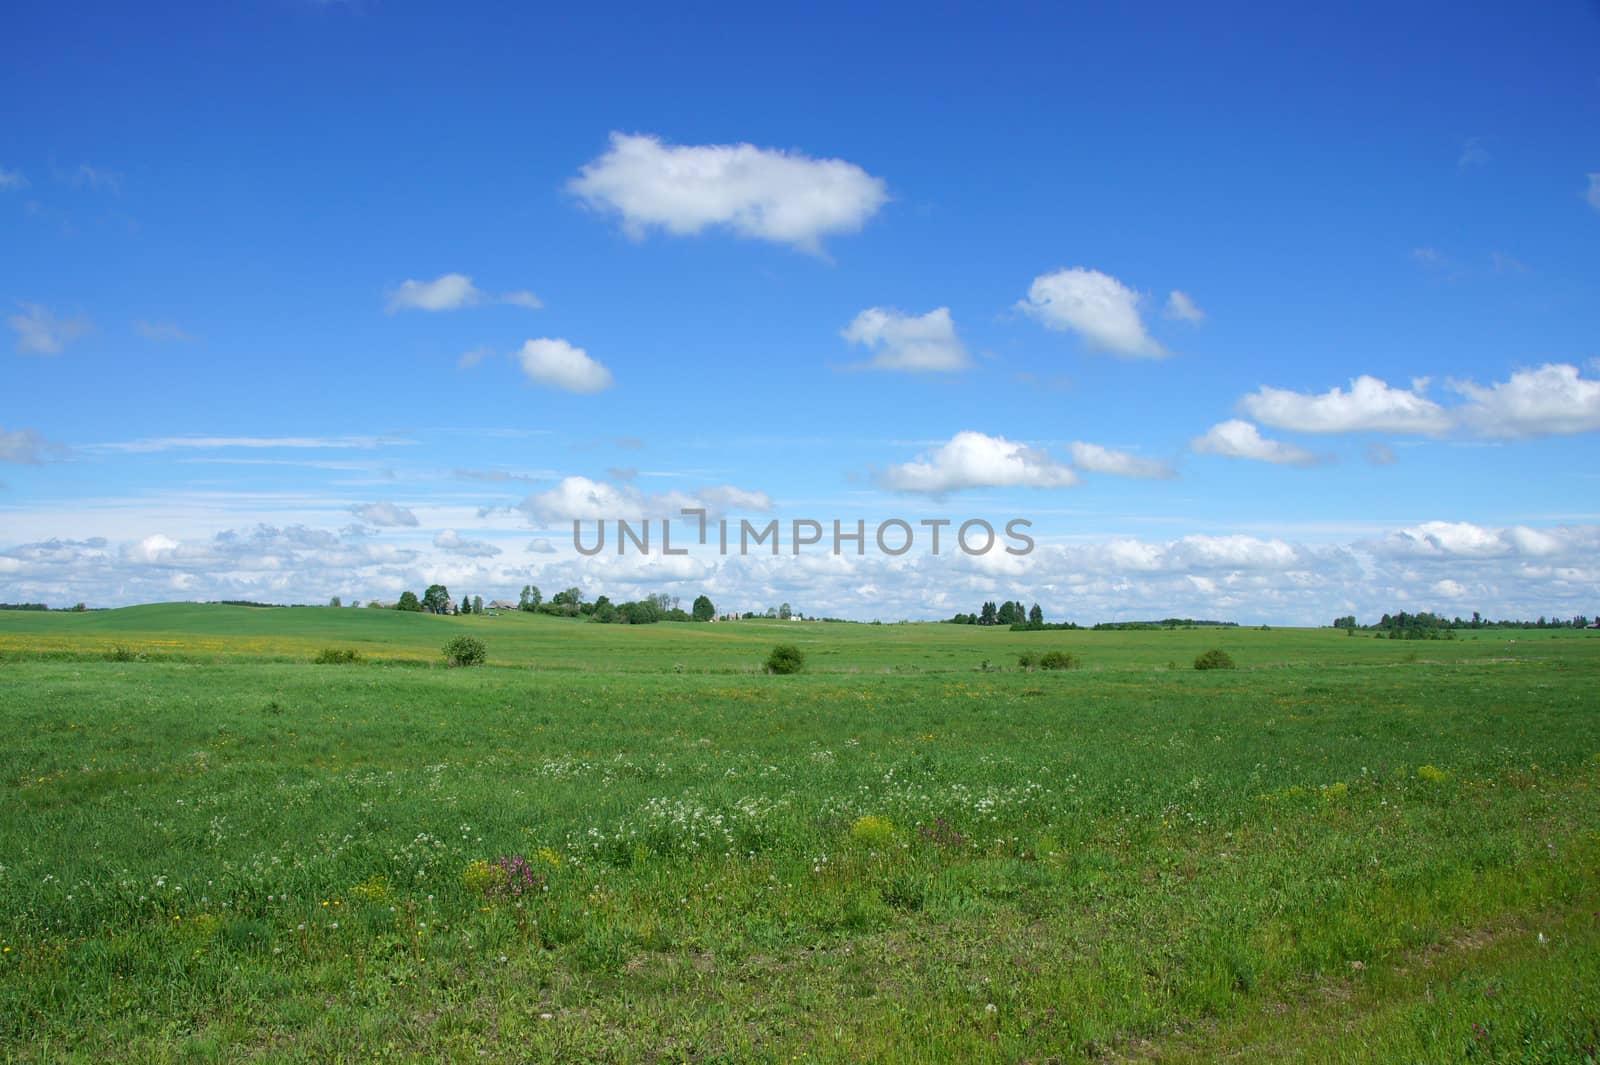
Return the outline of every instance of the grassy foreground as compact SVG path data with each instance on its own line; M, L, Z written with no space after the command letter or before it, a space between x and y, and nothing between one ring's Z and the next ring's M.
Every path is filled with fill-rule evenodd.
M155 607L101 614L0 617L0 789L0 1054L9 1060L924 1061L1218 1060L1586 1062L1600 1054L1600 643L1576 633L1405 645L1320 632L999 633L947 626L594 626L536 618L437 619L362 611ZM463 629L485 638L493 665L468 671L415 667ZM1064 673L976 672L979 661L1012 666L1016 651L1057 647L1079 654L1088 668ZM780 633L807 646L812 670L790 678L749 673ZM1213 674L1165 667L1220 643L1246 668ZM479 862L524 855L528 890L518 895ZM320 646L362 646L372 661L350 667L308 664ZM103 661L120 644L147 660Z

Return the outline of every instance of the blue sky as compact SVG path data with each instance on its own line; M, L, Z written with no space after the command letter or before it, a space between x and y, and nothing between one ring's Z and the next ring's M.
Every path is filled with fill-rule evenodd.
M1174 614L1305 624L1399 608L1528 615L1600 612L1600 329L1600 12L1592 5L1378 5L1262 12L1252 6L822 9L778 17L729 6L561 17L511 6L250 0L224 6L12 5L0 46L0 348L0 599L107 605L172 598L387 599L435 581L492 598L532 583L613 595L710 593L724 609L776 604L855 618L937 617L1013 596L1081 621ZM571 550L571 517L671 518L686 501L750 521L1027 518L1040 547L1026 558L912 553L896 558L580 558Z

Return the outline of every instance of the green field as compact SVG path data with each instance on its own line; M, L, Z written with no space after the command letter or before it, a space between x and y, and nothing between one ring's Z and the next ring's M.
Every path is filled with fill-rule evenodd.
M9 740L0 754L0 1053L6 1060L309 1061L1152 1061L1595 1062L1600 1042L1600 642L1584 631L1475 633L1454 641L1399 642L1323 630L1017 633L961 626L792 623L606 626L527 615L449 619L387 611L163 605L87 614L0 613L0 703ZM445 670L438 648L463 630L489 645L489 666ZM806 649L806 673L767 677L759 664L779 639ZM1017 653L1062 648L1084 667L1057 673L1019 670ZM530 889L518 896L482 865L507 854L527 857ZM1194 655L1220 645L1241 668L1197 673ZM362 664L311 665L327 647L360 649Z

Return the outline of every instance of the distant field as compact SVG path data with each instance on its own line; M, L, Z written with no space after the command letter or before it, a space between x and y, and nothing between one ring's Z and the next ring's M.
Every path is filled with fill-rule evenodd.
M1061 648L1080 657L1087 669L1189 667L1197 653L1216 646L1228 650L1242 666L1389 664L1424 660L1444 662L1499 657L1534 659L1595 651L1600 633L1581 630L1483 630L1449 641L1392 641L1330 629L1203 628L1153 632L1067 631L1012 632L1007 628L936 624L874 625L758 620L712 624L670 623L632 627L522 613L456 617L352 608L260 608L188 604L158 604L103 612L59 613L0 611L0 657L98 656L119 646L151 657L195 661L230 660L281 661L308 660L324 647L350 647L375 660L439 663L442 643L463 631L480 637L491 645L491 663L506 666L610 672L757 672L774 642L792 642L807 651L809 670L824 673L970 671L988 660L992 666L1014 666L1019 653Z
M766 622L618 627L525 616L438 618L385 611L164 606L77 615L0 613L0 1044L5 1060L832 1061L1595 1061L1600 1035L1600 642L1584 632L1480 634L1449 642L1396 642L1323 630L1017 633L944 625L872 626ZM489 644L490 666L437 669L444 640L466 630ZM785 678L755 672L780 638L807 649L808 672ZM1019 671L1016 654L1057 647L1081 657L1082 670ZM530 890L519 896L481 864L506 854L526 857ZM1203 674L1188 667L1197 652L1222 646L1242 668ZM356 647L369 661L332 667L309 663L322 647ZM106 661L117 646L144 660Z

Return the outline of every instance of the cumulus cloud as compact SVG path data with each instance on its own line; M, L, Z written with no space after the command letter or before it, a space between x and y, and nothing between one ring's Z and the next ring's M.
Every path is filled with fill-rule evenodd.
M936 495L972 488L1021 486L1039 488L1069 487L1081 481L1076 472L1044 452L998 437L974 431L961 431L935 450L911 462L892 466L880 478L886 486L895 490Z
M39 464L42 460L42 453L48 446L43 438L34 430L26 428L9 430L0 427L0 462L9 462L23 464Z
M1421 525L1394 530L1368 548L1380 556L1446 560L1510 558L1546 559L1559 556L1580 554L1600 546L1600 531L1593 527L1561 528L1542 530L1520 525L1500 528L1485 527L1465 522L1429 521Z
M406 310L418 310L432 312L457 310L494 302L535 310L544 307L541 299L531 291L517 290L494 296L477 287L470 276L458 273L447 273L431 281L407 280L389 292L386 310L390 313Z
M1168 353L1147 332L1139 313L1140 295L1114 278L1095 269L1073 268L1035 277L1025 300L1016 305L1048 328L1077 333L1089 347L1125 357L1163 357Z
M1164 309L1165 315L1169 318L1197 324L1205 319L1206 313L1189 295L1179 290L1175 290L1170 293Z
M1485 387L1469 382L1453 382L1451 387L1469 400L1459 412L1461 423L1482 435L1503 438L1523 438L1600 430L1600 380L1582 378L1578 367L1566 364L1547 364L1536 369L1514 372L1508 380Z
M548 539L542 538L536 538L528 544L527 550L531 553L536 554L553 554L557 553L557 549Z
M454 529L447 529L436 535L433 540L433 546L449 554L472 558L489 558L501 554L500 548L488 542L463 538Z
M675 235L691 235L716 226L742 236L789 245L816 253L824 236L857 231L889 199L885 183L853 163L743 144L687 146L670 145L653 136L612 133L608 151L583 166L568 188L590 207L619 216L626 232L637 240L654 227Z
M1195 453L1297 466L1309 466L1317 463L1318 457L1311 452L1291 444L1262 437L1256 426L1244 420L1231 419L1214 426L1204 434L1191 442L1191 448Z
M419 521L411 510L389 502L377 502L375 503L354 506L349 509L356 517L375 526L392 527L416 527Z
M581 394L592 394L610 387L614 382L613 376L608 368L588 355L586 351L561 338L542 338L527 340L516 355L525 374L536 383L549 387Z
M850 343L859 344L874 352L867 366L875 369L944 372L965 369L970 363L967 351L957 334L948 308L941 307L920 316L908 315L892 309L874 307L860 312L840 334Z
M1451 416L1444 408L1413 391L1391 387L1380 379L1362 374L1352 381L1348 392L1336 386L1325 393L1310 395L1266 386L1240 400L1240 408L1261 423L1278 428L1312 433L1385 432L1438 435L1451 428Z
M7 324L17 335L17 351L26 354L57 355L68 345L92 332L94 326L86 316L81 315L65 318L59 317L41 304L19 303L20 312L7 317Z
M433 312L461 309L479 304L484 300L484 293L475 286L470 277L457 273L449 273L430 281L406 280L389 293L387 310L392 313L403 310L419 310Z
M1082 471L1128 477L1154 479L1171 478L1176 475L1171 466L1161 462L1140 458L1129 453L1085 442L1073 442L1070 447L1072 465Z
M729 486L712 486L689 492L668 492L648 495L631 485L617 485L580 476L568 476L551 489L528 496L517 507L533 521L541 524L574 521L677 519L682 508L701 508L712 514L734 511L768 511L772 504L766 493Z

